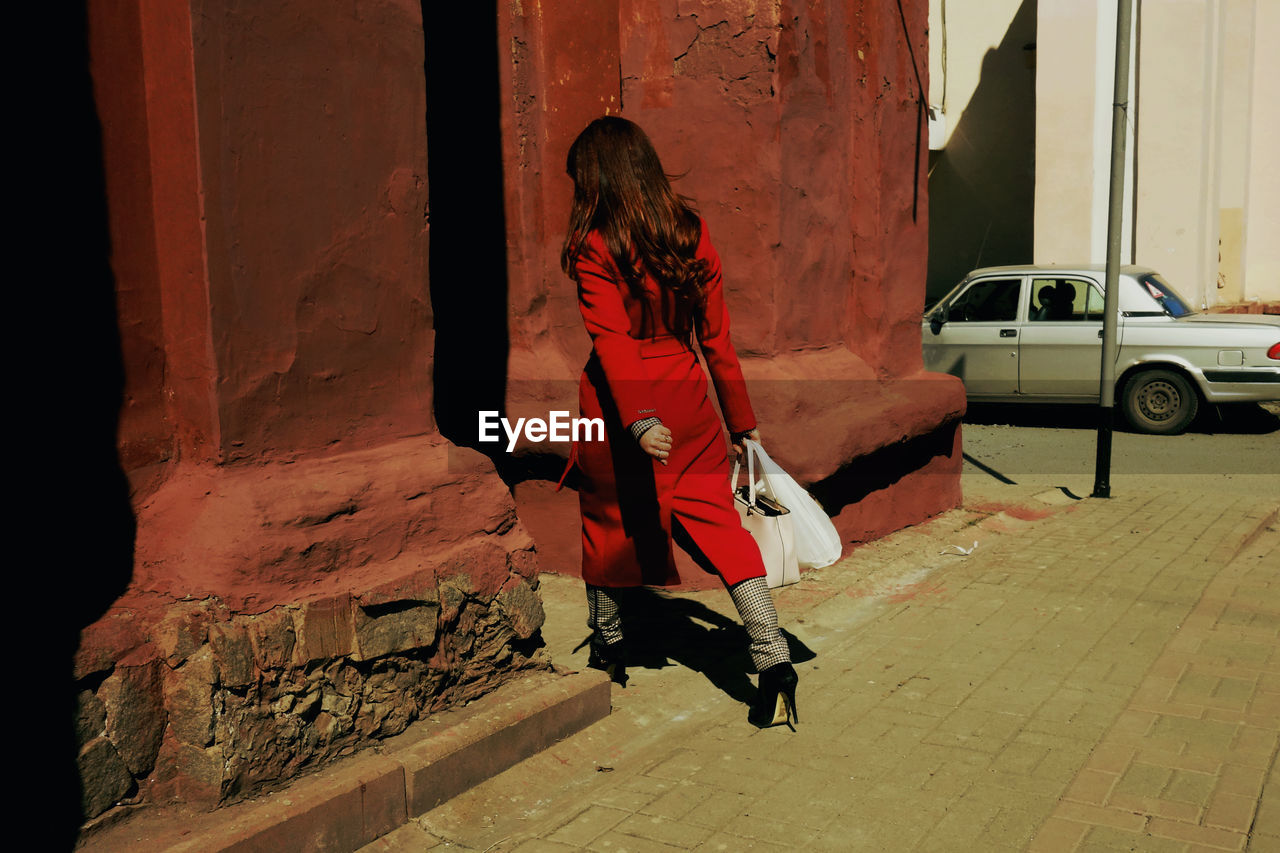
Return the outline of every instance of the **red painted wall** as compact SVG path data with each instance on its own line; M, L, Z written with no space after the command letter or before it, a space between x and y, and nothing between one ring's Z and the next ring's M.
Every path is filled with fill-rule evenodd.
M574 363L583 346L572 286L559 271L558 255L571 190L562 168L568 145L588 120L607 112L626 115L646 128L682 192L696 199L726 262L726 277L741 352L766 356L844 344L881 376L905 376L920 370L918 319L923 297L918 287L927 247L926 152L916 147L917 79L897 5L874 2L832 3L676 2L672 0L618 0L582 11L576 4L526 3L513 19L507 122L509 158L522 167L511 171L508 205L516 347L540 347L548 331ZM903 3L917 63L925 61L927 3L913 0ZM922 85L928 68L918 65Z
M90 4L95 88L104 129L113 247L128 380L120 443L126 467L133 472L174 457L213 462L290 457L324 450L360 448L432 430L430 374L432 334L426 275L426 137L421 25L417 3L388 1L316 14L310 4L196 3L104 2Z
M362 447L431 430L430 364L432 335L425 269L426 139L421 20L417 2L382 2L318 9L300 0L263 6L250 0L196 0L192 5L199 135L213 348L217 363L217 407L220 457L228 461Z

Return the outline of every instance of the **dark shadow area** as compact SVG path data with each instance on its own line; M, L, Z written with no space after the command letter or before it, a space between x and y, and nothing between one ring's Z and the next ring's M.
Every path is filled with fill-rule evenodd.
M701 674L714 686L736 701L749 705L756 696L756 687L749 675L754 669L748 653L749 637L741 623L687 597L670 595L658 589L639 587L615 590L621 613L626 639L627 667L657 669L679 664ZM800 640L783 628L793 662L803 663L814 659L817 655ZM590 640L587 634L580 648Z
M913 437L905 441L880 448L845 465L829 477L811 485L809 491L830 516L835 516L846 506L857 502L874 492L888 488L906 475L923 468L935 457L951 457L955 444L955 431L960 425L956 420L943 424L932 432Z
M1036 1L1024 0L999 45L986 53L979 83L943 150L929 152L929 249L925 305L936 301L974 267L1031 262L1033 250L1035 204L1035 79Z
M429 201L429 287L434 323L433 400L439 432L456 444L475 448L496 458L507 455L478 442L478 411L504 411L509 340L507 324L508 291L501 121L500 67L497 7L491 4L464 3L442 4L421 2L425 44Z
M52 698L49 711L29 715L38 731L24 731L23 737L51 749L39 764L50 780L40 797L45 815L42 845L54 850L73 848L84 816L78 762L81 728L77 700L80 686L69 677L81 630L97 620L126 589L132 574L136 521L130 502L130 489L117 452L117 428L124 397L124 375L110 247L101 128L90 77L87 4L82 3L46 22L62 34L45 45L56 54L46 58L53 72L42 80L39 161L34 167L41 186L30 221L40 223L36 247L24 246L24 252L49 262L47 279L36 287L45 301L30 317L57 345L41 348L41 357L24 360L23 373L34 368L46 402L27 409L39 420L34 435L41 469L35 490L53 545L34 568L49 605L31 613L40 621L39 638L50 637L49 649L41 642L33 649L41 662L33 680L50 684L23 688Z
M997 480L1008 485L1017 485L1016 481L1006 476L995 469L983 463L967 453L962 453L962 459Z
M1280 413L1266 408L1259 404L1232 404L1213 406L1203 406L1196 420L1189 431L1210 434L1220 433L1241 434L1268 434L1280 431Z
M530 480L540 480L559 483L564 475L563 487L576 491L580 483L579 469L575 465L566 472L566 457L548 452L520 452L513 454L500 453L494 463L501 462L498 466L498 472L507 485L511 486Z
M1074 429L1097 430L1098 406L1087 404L1012 403L970 403L963 421L977 425L1001 425L1056 429ZM1188 429L1187 433L1214 434L1269 434L1280 430L1280 416L1258 404L1233 404L1217 406L1202 404L1195 420ZM1118 410L1115 419L1115 431L1133 432Z
M1081 404L1014 403L986 403L970 402L964 417L964 423L979 425L1003 425L1037 427L1061 429L1078 429L1097 430L1097 405ZM1117 427L1121 420L1117 416Z

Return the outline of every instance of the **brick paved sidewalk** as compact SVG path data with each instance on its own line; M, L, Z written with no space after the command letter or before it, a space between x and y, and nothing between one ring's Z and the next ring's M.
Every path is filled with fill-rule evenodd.
M657 632L639 632L680 665L634 669L628 689L614 689L612 716L408 824L364 850L920 850L1269 849L1280 830L1274 770L1280 719L1276 502L1160 492L1075 502L1063 499L994 515L958 512L876 543L776 595L783 623L814 656L800 665L799 730L754 730L745 721L749 684L715 661L732 656L743 637L726 619L733 607L722 591L651 598L644 606L660 613ZM546 576L547 636L554 660L567 666L585 664L582 597L579 582Z

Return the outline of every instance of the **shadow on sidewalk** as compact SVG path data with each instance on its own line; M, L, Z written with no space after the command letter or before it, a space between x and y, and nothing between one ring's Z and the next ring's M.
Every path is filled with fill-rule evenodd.
M1025 427L1092 431L1097 429L1098 409L1096 405L1035 403L976 403L970 403L964 418L965 424L986 425L1003 425ZM1280 414L1259 403L1247 403L1210 405L1201 403L1198 415L1187 431L1193 434L1210 434L1264 435L1280 431ZM1115 429L1119 432L1134 432L1125 422L1123 414L1117 406L1115 414Z
M736 701L749 705L756 696L756 687L749 675L754 669L748 653L749 638L744 627L735 619L724 615L694 599L671 595L659 590L641 587L615 590L621 612L627 644L627 664L630 669L659 669L674 665L681 665L701 674L716 687ZM784 628L781 633L787 640L793 662L800 663L814 659L816 655L810 648ZM583 649L589 640L589 634L579 647Z

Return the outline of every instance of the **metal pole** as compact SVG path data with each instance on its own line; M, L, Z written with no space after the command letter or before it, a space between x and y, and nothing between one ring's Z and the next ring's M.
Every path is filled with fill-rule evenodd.
M1100 398L1097 453L1093 497L1110 497L1110 475L1115 396L1115 366L1117 358L1118 284L1121 251L1127 118L1129 102L1129 76L1132 9L1132 0L1118 0L1114 93L1105 282L1105 293L1100 382Z

